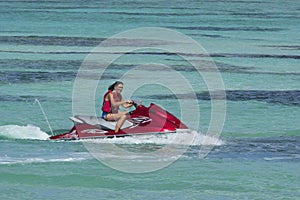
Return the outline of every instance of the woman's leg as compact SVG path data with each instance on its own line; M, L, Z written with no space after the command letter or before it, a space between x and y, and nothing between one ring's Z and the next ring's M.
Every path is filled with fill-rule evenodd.
M109 121L117 121L115 129L115 133L117 133L120 129L124 123L126 119L126 112L118 112L120 113L112 114L111 113L107 114L107 115L105 119Z
M117 122L115 129L115 133L117 133L124 123L126 119L126 114L121 114L121 115Z

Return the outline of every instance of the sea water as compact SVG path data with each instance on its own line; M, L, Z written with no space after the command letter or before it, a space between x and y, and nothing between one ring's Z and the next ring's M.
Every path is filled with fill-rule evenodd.
M299 27L300 5L298 0L229 1L151 1L145 0L123 1L71 1L0 1L0 107L1 111L0 130L0 199L193 199L297 199L300 195L299 173L300 145L300 71L299 67L300 49ZM199 120L199 128L191 131L197 135L181 157L175 162L161 169L146 173L128 173L114 169L100 162L93 157L81 141L48 141L49 135L66 132L73 126L68 117L72 115L72 98L75 79L79 69L89 53L105 39L124 31L142 27L163 27L185 34L201 44L211 57L220 71L226 93L226 116L221 135L217 138L205 135L210 126L211 106L210 97L205 84L182 58L166 53L141 52L123 57L117 61L99 82L95 105L97 114L100 115L99 106L106 88L128 70L141 61L150 63L159 62L177 68L180 74L188 78L195 91L199 105L200 120L195 116L189 116L188 121ZM122 148L135 152L154 152L166 145L173 144L175 151L188 145L174 139L175 135L158 136L103 139L89 141L100 145L115 144ZM180 117L181 113L177 99L164 87L150 85L141 88L135 94L135 98L141 99L146 106L154 102ZM215 146L204 158L198 155L202 146ZM151 68L145 71L146 77L158 75L156 70ZM189 100L189 96L182 90L183 99ZM193 112L194 107L186 107L187 112ZM124 83L124 91L131 90ZM139 159L132 156L132 162ZM136 63L132 63L132 58L137 59ZM108 156L115 155L112 151Z

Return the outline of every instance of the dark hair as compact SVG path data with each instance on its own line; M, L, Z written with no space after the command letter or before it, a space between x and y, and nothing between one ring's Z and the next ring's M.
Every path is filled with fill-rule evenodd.
M124 85L122 84L124 83L120 81L116 81L116 82L109 86L108 89L109 90L113 91L115 87L116 86L120 84Z

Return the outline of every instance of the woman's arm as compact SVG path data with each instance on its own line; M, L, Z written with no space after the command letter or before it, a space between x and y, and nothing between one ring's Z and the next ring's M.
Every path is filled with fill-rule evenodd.
M132 106L133 104L134 103L130 100L125 101L122 96L122 102L125 102L121 105L125 108L128 108Z
M133 106L133 102L130 100L127 101L123 104L121 105L125 108L128 108L132 106Z

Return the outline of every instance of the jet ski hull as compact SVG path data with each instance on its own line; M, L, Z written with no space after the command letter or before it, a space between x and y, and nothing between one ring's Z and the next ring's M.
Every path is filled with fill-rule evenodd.
M102 138L121 137L133 135L155 134L168 133L173 133L180 129L188 129L188 127L172 114L158 106L152 103L148 108L142 105L136 106L135 110L130 112L124 124L119 132L115 133L114 128L116 122L109 122L101 118L96 117L92 116L75 116L70 118L75 124L69 132L49 137L52 140L70 140L85 139Z

